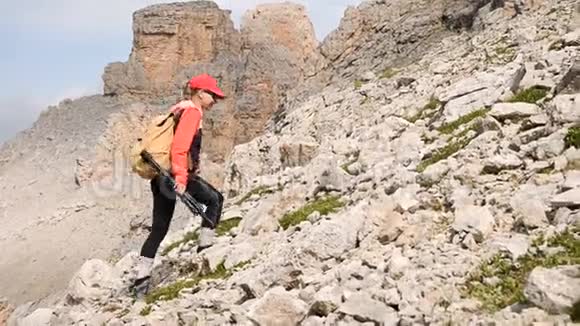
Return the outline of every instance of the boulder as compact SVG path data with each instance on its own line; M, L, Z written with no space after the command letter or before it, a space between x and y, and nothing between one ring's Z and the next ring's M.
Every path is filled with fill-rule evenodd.
M580 93L576 94L561 94L557 96L549 103L549 107L552 111L552 116L556 123L572 123L580 121Z
M540 107L535 104L525 103L517 103L497 103L493 105L489 115L493 116L499 120L514 119L519 119L534 116L541 113Z
M455 231L459 232L464 231L472 234L477 243L481 243L487 235L489 235L493 230L495 223L494 217L488 207L484 207L471 205L465 205L457 209L455 213L455 219L452 226Z
M89 304L99 302L106 302L114 294L123 287L123 283L119 274L115 269L105 262L101 260L94 259L86 262L71 280L68 287L67 294L67 302L70 304Z
M562 266L550 269L538 267L533 270L528 279L524 292L526 298L539 307L551 313L555 314L568 313L574 304L580 301L580 265L573 265L571 266Z
M554 207L576 207L580 206L580 188L576 188L569 190L562 193L554 196L551 200L551 205Z
M359 292L352 295L339 307L338 311L346 315L352 316L357 321L361 323L369 322L387 326L397 326L400 320L397 312L392 308L382 303L371 298L370 295L363 292Z
M292 294L281 287L276 287L266 292L262 298L256 301L249 309L248 317L255 322L261 325L296 325L300 323L306 315L308 308L307 304Z

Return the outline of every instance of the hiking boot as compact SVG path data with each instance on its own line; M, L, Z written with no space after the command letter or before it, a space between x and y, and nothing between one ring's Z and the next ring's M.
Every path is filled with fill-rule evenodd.
M135 279L130 289L130 290L137 299L143 298L147 293L149 289L150 279L154 259L142 256L140 256L134 268L135 275Z
M135 275L136 280L144 279L145 278L150 276L151 275L152 267L155 259L142 256L140 256L135 267L136 277Z
M198 253L205 249L210 247L214 244L215 230L210 228L202 227L200 231L199 241L198 244L197 253Z
M151 277L148 276L143 278L135 280L135 281L131 287L130 290L135 298L139 300L144 298L147 294L149 290Z

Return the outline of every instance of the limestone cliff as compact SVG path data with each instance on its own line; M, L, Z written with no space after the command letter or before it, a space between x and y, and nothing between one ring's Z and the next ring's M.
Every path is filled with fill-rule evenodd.
M306 64L307 59L318 55L317 43L312 25L303 6L289 3L262 5L244 15L240 31L235 30L227 10L222 10L212 2L201 1L183 3L156 5L137 11L134 15L134 39L132 52L127 63L113 63L107 66L103 75L105 95L118 96L127 96L144 100L166 98L172 102L179 93L181 88L191 75L202 72L207 72L217 77L228 98L206 117L205 129L210 133L204 146L210 162L221 164L234 145L248 141L260 134L273 113L277 110L282 95L312 73L314 68Z

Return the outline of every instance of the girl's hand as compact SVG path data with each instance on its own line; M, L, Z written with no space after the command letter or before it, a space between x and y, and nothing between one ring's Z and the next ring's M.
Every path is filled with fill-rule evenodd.
M185 185L181 184L178 183L177 185L176 183L175 190L178 194L183 195L185 193L186 187Z

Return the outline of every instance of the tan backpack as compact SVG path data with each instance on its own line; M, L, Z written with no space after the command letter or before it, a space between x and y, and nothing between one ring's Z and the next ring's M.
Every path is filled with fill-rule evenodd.
M180 115L172 112L155 116L146 128L142 138L138 138L131 150L130 159L132 171L136 173L144 179L152 179L158 175L157 171L149 164L144 161L140 154L144 150L150 153L154 160L163 168L167 170L171 170L171 147L174 135L175 128Z

